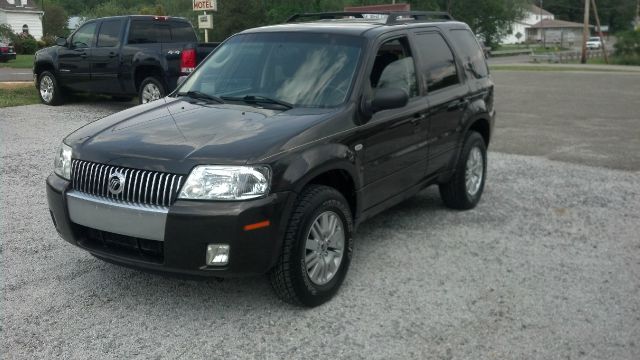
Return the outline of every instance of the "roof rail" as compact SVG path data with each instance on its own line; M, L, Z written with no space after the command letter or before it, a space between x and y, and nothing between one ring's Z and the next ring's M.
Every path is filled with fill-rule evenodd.
M387 15L385 25L397 24L409 22L440 21L451 21L455 19L447 12L425 11L344 11L342 12L330 12L310 13L294 14L285 21L289 23L301 21L308 21L312 19L318 19L322 20L329 19L340 19L346 17L353 17L359 19L365 19L365 15Z

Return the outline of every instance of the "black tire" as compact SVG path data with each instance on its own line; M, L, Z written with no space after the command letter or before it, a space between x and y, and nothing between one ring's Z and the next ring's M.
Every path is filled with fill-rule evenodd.
M64 97L62 91L54 74L48 71L43 71L38 78L38 84L37 88L39 97L42 103L47 105L56 106L62 104Z
M278 261L269 274L271 284L276 294L284 301L292 304L310 307L317 306L329 300L335 295L346 276L353 252L353 224L351 212L347 202L342 194L332 187L317 185L310 185L301 193L292 213L285 233L282 252ZM344 251L339 265L332 278L325 284L318 285L312 281L308 273L306 263L306 242L313 224L320 215L329 212L338 216L342 222L344 233Z
M459 158L457 162L455 172L448 182L439 185L440 196L447 207L460 210L465 210L474 208L478 203L482 195L485 183L486 175L487 158L486 145L482 136L478 133L474 131L470 131L467 135ZM482 160L482 174L479 176L480 180L479 188L474 192L469 192L466 179L467 164L473 148L477 148L480 152Z
M156 100L165 96L166 92L165 88L161 81L154 77L150 76L145 78L141 83L139 89L139 104L147 103L149 99L147 96L147 90L152 91L155 95L160 97L151 99L151 101ZM158 93L159 94L155 94L156 88Z

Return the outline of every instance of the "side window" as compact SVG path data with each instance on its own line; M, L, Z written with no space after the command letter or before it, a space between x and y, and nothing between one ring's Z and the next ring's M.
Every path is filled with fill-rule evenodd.
M420 57L421 63L420 71L424 74L427 82L427 88L430 93L459 83L459 79L453 54L443 37L438 32L428 32L422 33L416 35L416 42Z
M189 23L185 22L172 22L171 25L171 42L190 42L194 43L197 42L196 35L192 27Z
M129 44L149 44L165 42L170 42L170 35L169 26L165 24L159 24L151 21L137 20L131 23L128 41Z
M484 54L472 32L464 29L450 31L451 35L456 47L463 59L465 63L471 63L473 66L473 70L477 76L482 77L488 76L488 68L485 59Z
M406 36L388 41L382 44L378 50L371 74L370 79L372 89L387 88L391 87L395 88L399 88L407 92L410 98L418 95L418 90L414 62Z
M96 28L96 22L83 25L73 36L71 43L74 48L87 48L93 46L94 35Z
M109 20L107 21L103 21L98 34L97 47L113 47L118 45L120 41L120 33L122 26L122 20Z

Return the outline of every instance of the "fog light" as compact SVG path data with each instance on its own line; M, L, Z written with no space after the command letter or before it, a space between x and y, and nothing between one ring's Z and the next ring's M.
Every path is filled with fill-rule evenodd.
M210 244L207 246L206 261L206 265L222 266L228 264L229 254L229 250L230 248L228 244Z

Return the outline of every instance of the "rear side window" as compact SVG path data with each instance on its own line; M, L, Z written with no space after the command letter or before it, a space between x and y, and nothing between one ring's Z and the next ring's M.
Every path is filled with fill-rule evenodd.
M488 68L484 56L484 54L472 32L468 30L461 29L459 30L451 30L451 36L465 64L470 63L473 65L473 69L478 77L486 77L488 74Z
M170 33L169 26L164 23L159 23L151 21L135 20L131 23L128 41L129 44L149 44L165 42L170 42Z
M192 27L190 23L184 22L174 22L170 24L171 32L171 42L189 42L193 43L197 42L196 34Z
M459 83L459 79L453 54L443 37L438 32L429 32L417 34L416 38L417 46L421 61L421 65L420 70L427 80L427 87L429 92L436 91Z
M98 35L97 47L111 47L119 45L120 34L122 22L121 20L110 20L102 22Z

